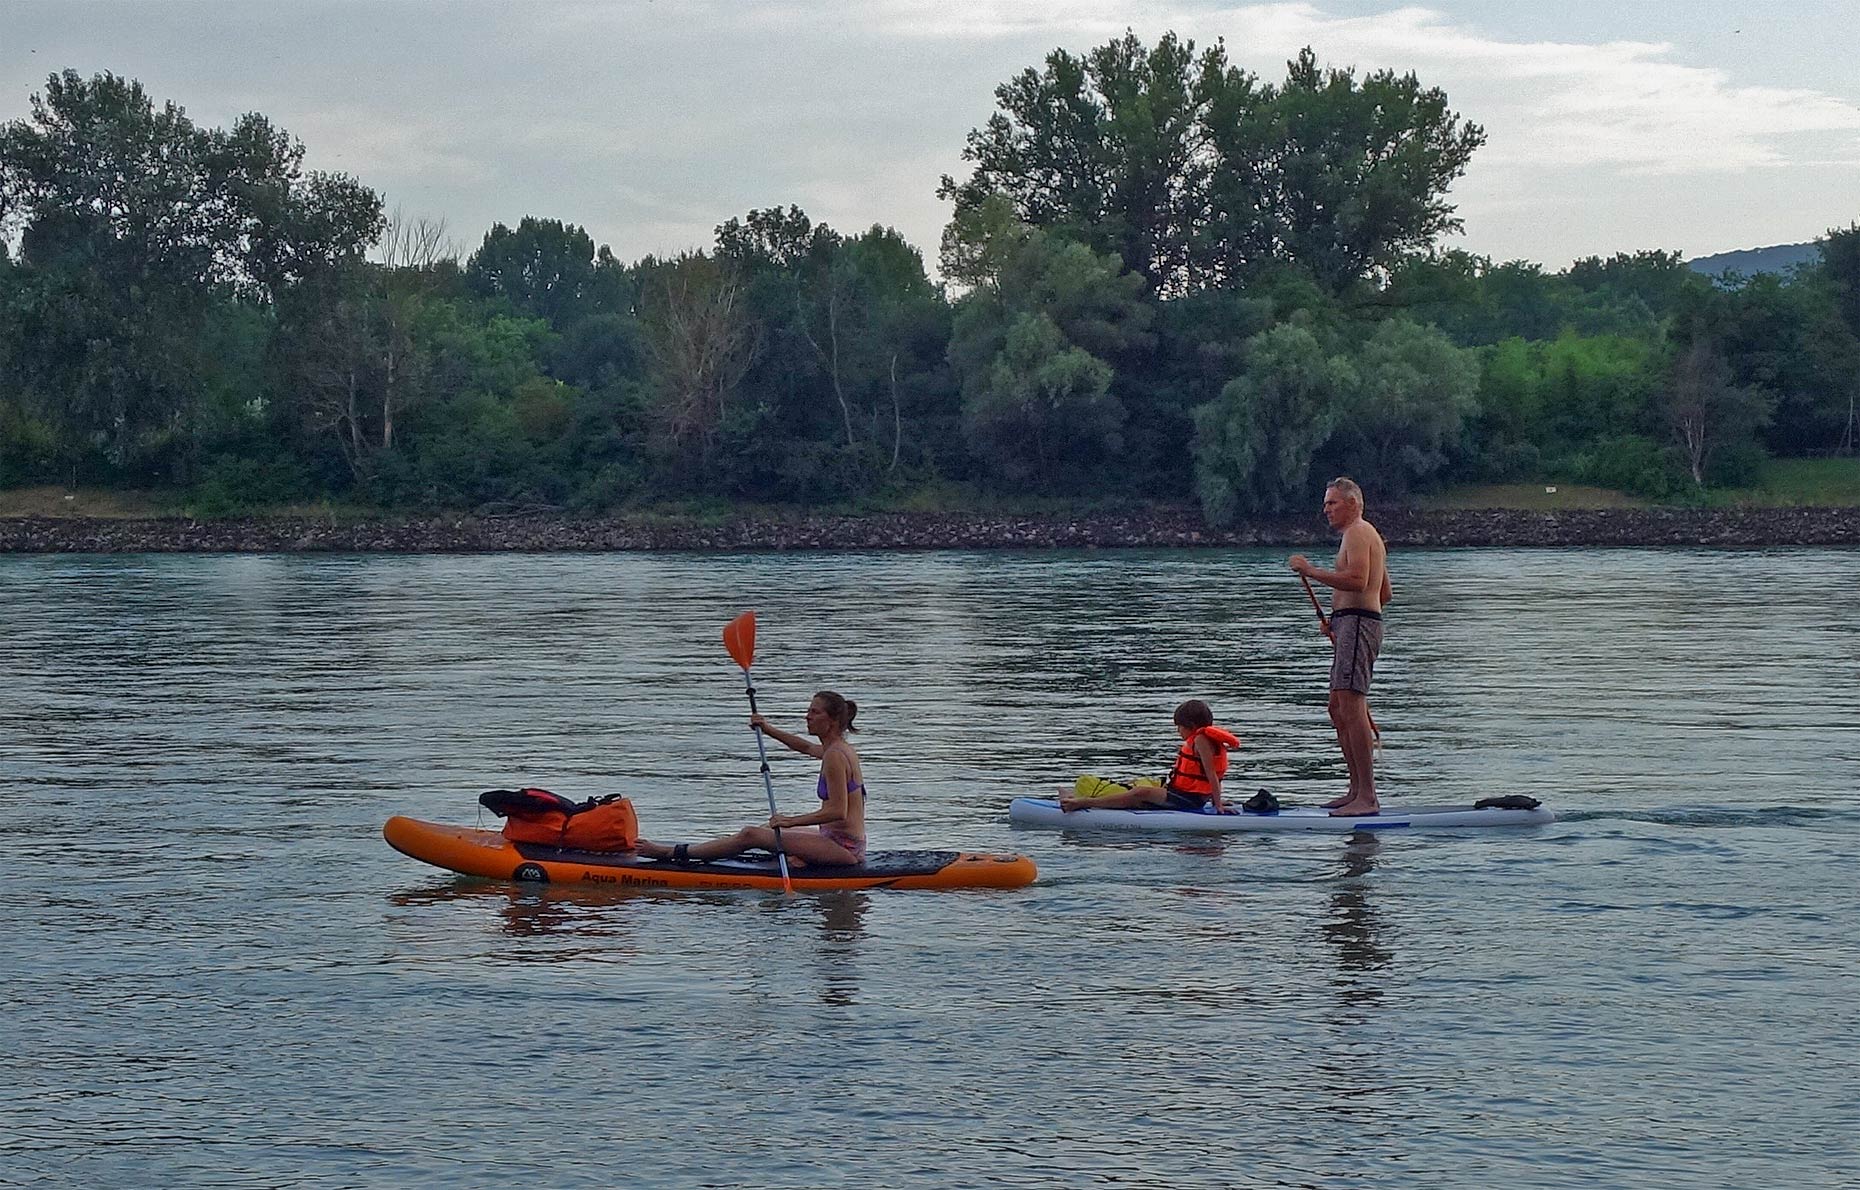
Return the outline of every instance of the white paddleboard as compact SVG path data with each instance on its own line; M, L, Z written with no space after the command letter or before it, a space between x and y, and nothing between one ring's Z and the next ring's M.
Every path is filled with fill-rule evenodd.
M1529 826L1555 822L1555 813L1541 806L1532 810L1475 809L1469 805L1441 806L1386 806L1374 816L1333 817L1321 807L1287 807L1265 815L1245 812L1218 814L1171 810L1085 809L1070 812L1062 811L1056 798L1014 798L1009 807L1009 820L1018 825L1070 829L1210 833L1313 830L1342 832L1402 829L1452 829Z

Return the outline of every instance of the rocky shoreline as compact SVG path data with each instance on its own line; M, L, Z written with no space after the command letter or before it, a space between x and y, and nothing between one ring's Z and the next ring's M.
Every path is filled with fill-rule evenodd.
M217 553L334 552L455 553L471 552L739 551L1313 546L1330 539L1316 516L1239 523L1222 529L1208 528L1194 513L1167 511L1125 515L1039 516L952 514L791 515L705 521L662 517L454 516L348 521L295 517L263 517L204 520L184 518L0 518L0 553L212 552ZM1792 545L1860 546L1860 508L1752 508L1725 509L1607 509L1554 511L1376 509L1371 517L1393 546L1476 547L1675 546L1745 548Z

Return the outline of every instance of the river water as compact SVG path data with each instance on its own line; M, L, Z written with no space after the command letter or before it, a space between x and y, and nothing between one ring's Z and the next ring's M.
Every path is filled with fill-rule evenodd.
M1860 1079L1849 1019L1860 992L1853 872L1860 793L1858 552L1400 551L1376 699L1385 801L1447 802L1522 791L1560 811L1553 827L1481 834L1121 839L1010 828L1006 802L1092 771L1122 775L1166 766L1176 701L1202 696L1246 742L1229 787L1309 803L1341 792L1342 771L1323 711L1326 650L1281 553L1267 551L770 555L0 557L0 890L2 1185L1065 1186L1853 1186ZM527 782L578 797L626 790L653 838L697 838L766 816L742 687L718 634L746 606L761 615L755 679L764 711L794 729L811 692L829 686L857 699L874 846L1024 850L1042 869L1030 890L967 893L640 895L465 881L393 853L378 834L390 813L472 823L480 790ZM773 757L781 800L804 809L814 778L806 758Z

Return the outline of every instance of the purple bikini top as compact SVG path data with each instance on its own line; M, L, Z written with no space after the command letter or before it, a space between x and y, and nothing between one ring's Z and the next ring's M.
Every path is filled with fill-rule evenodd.
M829 796L828 786L823 773L817 780L817 797L823 801L828 800ZM853 784L848 787L848 793L857 792L863 797L866 792L862 782Z

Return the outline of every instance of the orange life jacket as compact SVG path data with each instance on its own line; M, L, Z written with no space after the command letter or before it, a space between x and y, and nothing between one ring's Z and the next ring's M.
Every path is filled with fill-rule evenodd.
M1166 787L1179 793L1207 796L1213 792L1213 780L1225 777L1228 767L1228 750L1241 746L1241 741L1237 736L1217 726L1210 725L1199 729L1182 742L1173 767L1165 783ZM1213 779L1205 772L1195 747L1196 741L1205 736L1215 746Z

